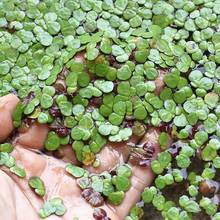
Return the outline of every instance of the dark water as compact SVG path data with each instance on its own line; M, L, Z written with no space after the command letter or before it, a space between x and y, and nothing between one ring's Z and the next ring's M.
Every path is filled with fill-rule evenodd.
M184 195L188 195L187 190L188 184L189 184L185 179L185 181L171 185L162 190L162 193L165 197L167 202L169 200L175 202L177 208L178 206L178 201L180 196ZM152 204L146 204L144 208L144 215L142 219L143 220L164 220L159 211L156 210ZM198 174L202 174L201 173L204 168L204 162L198 158L194 157L192 160L191 166L189 167L189 171L193 171ZM203 212L200 212L192 217L192 220L211 220L211 218ZM217 171L216 174L215 178L213 179L217 184L220 183L220 172ZM209 196L208 197L212 198L215 194L218 198L220 194L219 186L218 184L218 189L216 193ZM202 195L198 195L197 197L197 201L201 200Z

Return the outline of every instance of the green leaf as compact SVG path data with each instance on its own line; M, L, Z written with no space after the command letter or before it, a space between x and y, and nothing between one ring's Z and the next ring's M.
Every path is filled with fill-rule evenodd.
M12 144L8 143L2 143L4 144L0 144L0 152L12 153L11 152L13 151L14 147L13 148Z
M16 175L21 178L24 178L26 175L26 173L24 169L16 165L12 167L11 166L10 171Z
M101 90L101 91L105 93L109 93L113 90L114 86L114 83L110 81L100 80L96 80L94 83L95 87L96 87Z
M124 192L128 191L131 185L131 183L129 179L127 177L123 176L117 176L116 178L116 182L115 184L118 191L122 191Z
M169 135L167 133L163 132L162 132L159 137L159 142L162 149L166 149L168 147L169 139Z
M87 54L87 59L90 60L94 60L98 57L99 53L99 50L96 48L89 48L91 49L87 49L87 53L86 56Z
M117 191L110 193L108 196L108 200L111 204L115 205L119 205L121 204L123 200L125 195L123 191Z
M100 50L104 53L106 54L110 54L112 51L112 44L111 40L107 38L103 38L100 45Z
M37 36L40 43L44 46L48 46L52 44L53 38L48 32L42 31L43 32L39 32Z
M66 168L66 171L75 177L78 178L82 177L85 173L85 170L83 168L76 166L75 166L71 164L67 164L65 170Z
M43 181L39 178L41 177L34 176L32 177L30 177L30 179L28 181L29 186L34 189L35 193L40 196L44 196L45 194L45 187Z
M60 144L60 139L57 134L53 131L51 131L50 133L49 131L47 138L45 142L45 148L50 151L53 151L59 148Z
M157 191L156 187L152 186L153 187L149 187L145 188L141 196L142 196L143 201L146 203L150 203L153 199L157 192Z
M188 122L187 121L186 116L183 114L180 115L175 117L174 120L174 124L178 127L182 127L186 126Z
M172 52L168 44L168 42L162 39L158 39L156 43L157 47L157 48L159 51L164 53L168 55L172 55Z

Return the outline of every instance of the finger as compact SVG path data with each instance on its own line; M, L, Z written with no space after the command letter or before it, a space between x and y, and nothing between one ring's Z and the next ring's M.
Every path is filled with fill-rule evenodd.
M122 220L127 214L128 214L130 209L140 200L141 193L144 189L145 187L150 185L154 179L154 175L150 167L150 166L145 167L141 167L136 165L133 165L130 160L128 163L132 169L131 186L131 188L126 192L124 200L122 204L114 207L115 210ZM153 128L152 128L147 131L147 132L141 141L140 144L141 145L147 144L147 146L152 146L150 147L154 149L153 157L152 155L152 160L155 158L160 151L160 149L158 141L159 135L159 131Z
M19 129L19 133L17 139L16 137L15 143L22 145L25 148L39 149L39 150L43 148L44 143L47 137L49 130L48 126L44 124L40 124L36 122L34 122L34 123L24 129L24 128Z
M0 98L0 142L4 141L10 134L13 130L13 126L12 115L14 109L19 101L19 100L16 95L10 94Z
M61 149L64 156L63 156L62 160L67 163L69 163L69 162L76 165L77 164L78 164L77 158L76 157L74 153L71 145L65 145L67 146L62 146Z
M75 165L79 165L79 162L76 157L71 145L67 144L69 145L60 146L57 150L53 151L44 151L45 154L49 156L52 156L67 163L71 163Z
M108 142L106 146L101 150L101 152L96 155L96 157L100 162L100 166L96 167L96 168L92 166L85 166L85 167L89 172L98 174L104 172L104 171L108 171L108 172L114 169L117 165L122 164L127 160L130 153L130 146L133 145L134 145L139 141L140 137L134 136L132 136L128 141L124 142L116 143Z
M27 178L29 176L40 176L46 166L46 157L41 154L41 155L24 148L18 145L16 145L12 153L10 154L16 159L16 163L19 165L24 167L27 174Z

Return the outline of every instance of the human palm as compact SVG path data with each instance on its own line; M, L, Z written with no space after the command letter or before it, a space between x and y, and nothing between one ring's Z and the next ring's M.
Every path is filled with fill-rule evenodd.
M27 129L18 134L14 141L14 149L12 153L16 160L17 164L25 169L26 173L26 177L22 179L13 174L6 168L2 165L0 175L1 182L0 195L0 219L4 219L13 220L13 219L32 220L39 219L38 213L40 209L47 200L58 197L62 198L67 210L61 219L70 220L76 218L85 220L93 219L94 208L81 196L82 190L76 185L76 180L65 171L65 161L71 160L75 164L74 154L70 155L70 148L66 145L67 154L63 161L47 155L36 153L37 150L42 148L48 132L47 126L41 125L34 123ZM152 182L153 174L149 167L140 167L129 162L129 145L139 142L139 144L146 144L154 148L153 158L159 153L158 140L159 132L151 127L141 140L136 137L132 137L129 141L115 145L109 142L97 156L101 161L101 165L97 168L89 167L83 167L91 172L99 174L104 171L112 171L118 164L127 163L131 166L133 174L131 178L132 186L126 194L123 203L118 206L114 206L106 202L101 208L106 211L108 218L99 218L102 219L109 219L116 220L122 219L128 214L131 207L140 199L140 195L144 188ZM0 122L1 126L0 135L0 141L3 142L11 133L13 129L12 120L12 112L19 100L15 95L8 95L0 99ZM45 196L41 198L35 195L28 185L28 179L33 176L38 176L43 180L46 190ZM60 217L53 215L47 219L60 219Z

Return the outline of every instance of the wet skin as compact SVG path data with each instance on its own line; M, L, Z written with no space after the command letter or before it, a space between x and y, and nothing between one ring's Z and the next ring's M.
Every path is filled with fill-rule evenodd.
M37 124L33 124L27 129L25 133L20 133L13 143L15 148L12 153L19 165L25 168L28 176L24 179L20 179L12 174L5 168L1 167L0 175L2 186L0 190L1 203L0 204L1 214L0 212L1 219L31 219L38 219L37 212L47 199L58 196L62 198L68 210L62 219L70 219L74 217L81 219L92 219L93 208L81 197L81 190L77 187L75 179L69 176L64 170L65 162L46 155L40 155L32 150L42 148L48 129L41 125ZM145 168L134 166L128 161L131 166L133 171L132 182L132 186L126 195L122 205L115 207L106 203L103 207L107 212L110 219L122 219L128 214L129 210L140 198L140 194L143 190L145 186L149 185L153 179L153 174L149 167ZM129 145L134 144L138 141L138 137L132 137L128 142L124 143L114 144L108 143L104 148L97 156L101 160L101 164L98 168L86 167L90 172L100 173L106 170L110 171L118 164L127 161L129 153ZM4 103L7 98L7 105L3 105L0 110L0 120L7 119L4 125L5 130L1 130L0 135L2 142L12 132L11 111L17 104L17 97L10 95L0 99L0 104ZM46 185L47 192L43 199L36 197L29 187L27 181L29 176L40 176ZM159 151L158 140L159 133L156 129L150 128L142 139L140 143L149 142L156 148L154 157ZM47 219L59 219L58 217L52 216ZM9 213L5 207L11 207ZM68 158L74 162L74 159ZM9 132L6 135L5 131Z
M81 189L76 185L76 180L68 175L64 170L66 162L77 163L75 156L70 146L63 147L63 156L61 160L44 154L37 154L36 151L42 149L49 129L46 125L41 125L35 122L25 129L20 129L19 132L13 142L14 148L12 155L16 158L17 164L25 168L27 175L23 180L10 173L5 167L0 167L0 180L1 184L0 193L0 219L16 220L32 220L39 219L37 213L46 200L55 197L61 197L67 209L66 213L63 217L51 216L47 218L53 220L60 219L69 220L75 217L85 220L85 219L92 220L94 208L89 205L81 196ZM126 142L116 144L108 143L97 156L101 162L100 166L96 168L88 166L83 167L92 173L100 173L104 171L111 171L119 164L127 163L131 166L133 173L131 180L132 186L126 194L123 203L118 206L113 206L106 202L102 207L107 213L108 217L114 220L121 220L128 214L131 207L140 200L141 193L146 186L150 185L154 178L153 174L150 167L140 167L132 164L129 160L130 146L137 143L142 144L146 143L154 147L155 151L153 157L154 159L159 151L158 137L160 132L154 128L149 128L145 135L140 138L133 136ZM0 98L0 142L3 142L13 132L12 113L19 100L15 95L11 94ZM39 176L44 182L46 189L46 193L44 197L39 199L28 186L28 179L32 176ZM162 73L155 82L157 88L156 93L160 93L160 91L163 87L163 77L164 73ZM82 53L74 58L80 62L84 62Z

